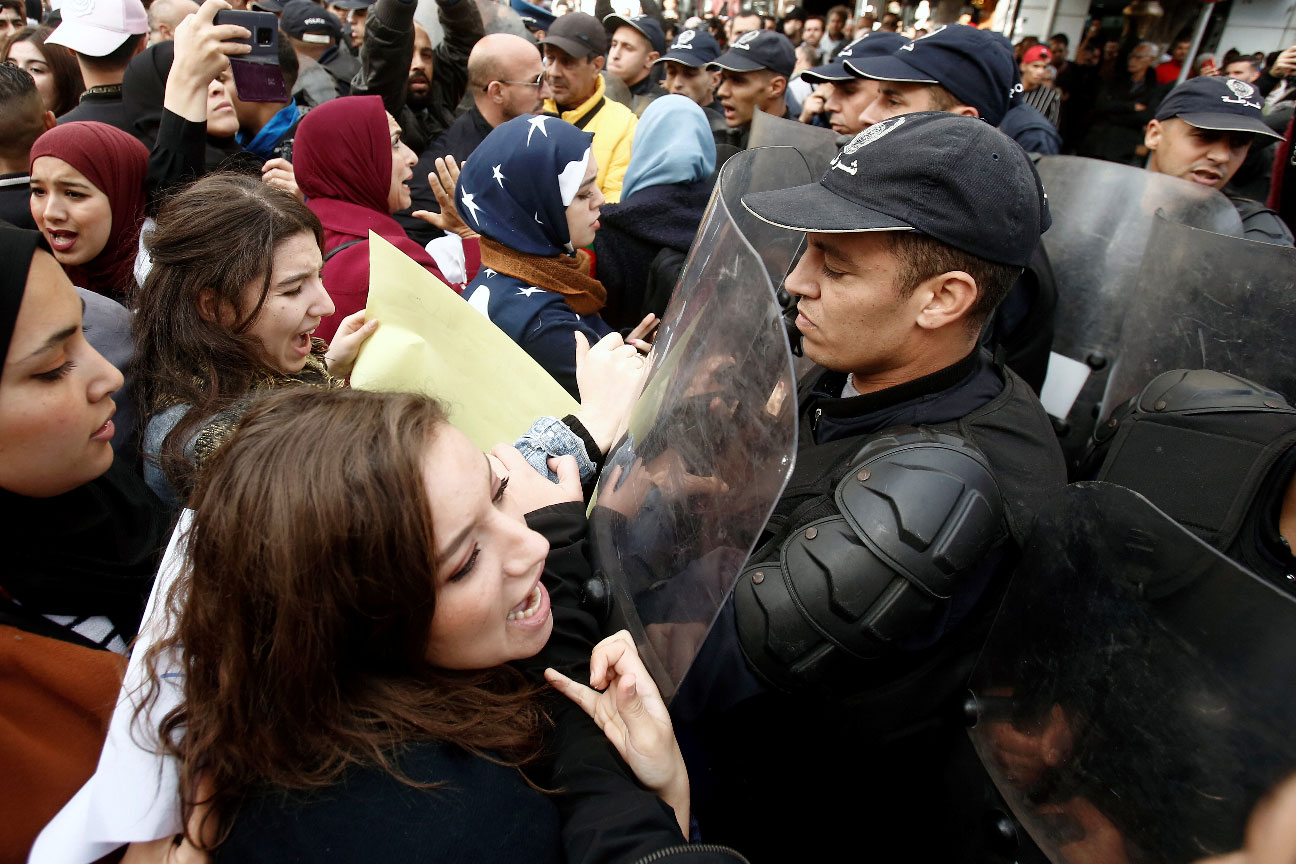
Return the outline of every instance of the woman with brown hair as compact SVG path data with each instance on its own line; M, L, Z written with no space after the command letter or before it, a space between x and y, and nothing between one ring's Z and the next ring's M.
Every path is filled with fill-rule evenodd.
M683 842L689 822L687 776L661 699L624 633L598 644L595 621L576 607L577 587L590 573L582 551L583 509L573 464L557 465L561 483L551 485L510 450L486 457L449 424L436 401L415 395L296 389L260 399L203 473L194 492L185 567L169 594L174 631L149 651L153 694L180 678L184 701L159 724L165 748L177 759L184 813L199 805L210 814L194 843L237 861L629 861ZM574 703L544 695L536 679L546 664L572 666L587 663L597 693L552 671L547 675ZM614 754L609 741L630 763L644 790ZM597 718L605 739L581 711Z
M254 392L304 384L324 389L342 387L361 345L378 324L364 321L363 310L344 321L331 348L310 335L335 309L321 282L321 223L296 197L241 174L215 174L202 179L167 201L145 243L153 267L136 297L134 372L147 422L144 435L145 478L167 504L177 507L193 484L193 472L227 438Z
M75 108L85 88L80 69L72 52L60 45L45 43L52 30L44 26L28 26L17 31L0 43L0 61L15 65L32 75L45 107L57 117Z

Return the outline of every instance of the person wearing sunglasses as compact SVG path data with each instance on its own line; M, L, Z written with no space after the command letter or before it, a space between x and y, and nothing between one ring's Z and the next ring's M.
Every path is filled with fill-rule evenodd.
M485 36L474 45L468 60L468 89L474 104L423 151L411 182L412 209L397 214L396 218L411 237L425 243L442 233L427 223L408 214L418 210L437 211L441 208L425 178L435 169L434 160L439 157L453 156L461 165L494 128L520 115L538 113L545 98L550 95L540 51L534 43L515 34L498 33Z

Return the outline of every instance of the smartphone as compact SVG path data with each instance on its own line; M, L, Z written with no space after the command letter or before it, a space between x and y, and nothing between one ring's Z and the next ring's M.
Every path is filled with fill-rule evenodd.
M236 25L244 27L251 33L250 38L235 40L251 46L251 53L229 58L238 100L252 102L287 102L289 97L279 64L279 34L277 17L269 12L234 10L219 10L213 19L216 25Z

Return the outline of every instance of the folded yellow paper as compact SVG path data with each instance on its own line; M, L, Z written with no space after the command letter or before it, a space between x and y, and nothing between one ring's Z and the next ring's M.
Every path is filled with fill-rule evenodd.
M508 336L433 275L372 231L369 236L370 262L370 290L366 310L367 318L377 319L381 325L360 352L351 377L352 387L374 390L419 392L438 397L448 405L451 422L482 450L516 440L537 418L547 415L561 417L576 411L580 405L540 366Z

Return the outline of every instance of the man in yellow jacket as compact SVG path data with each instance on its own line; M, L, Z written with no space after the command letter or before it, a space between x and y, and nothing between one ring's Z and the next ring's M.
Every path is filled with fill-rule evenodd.
M543 110L593 134L592 150L598 166L596 183L609 204L620 201L623 179L629 163L637 118L628 107L605 97L605 83L600 73L604 65L608 42L606 31L597 19L585 13L571 12L558 18L541 41L547 78L553 97L545 101Z

